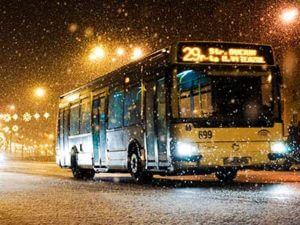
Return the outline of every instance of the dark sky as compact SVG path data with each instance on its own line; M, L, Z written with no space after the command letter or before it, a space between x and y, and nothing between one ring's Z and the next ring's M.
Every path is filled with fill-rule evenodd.
M283 8L291 6L299 7L299 1L229 0L188 0L116 1L84 0L80 1L40 0L1 0L0 9L0 46L1 50L0 61L0 112L6 111L7 104L15 104L18 112L47 110L51 113L52 119L47 126L39 125L42 130L48 132L53 131L55 124L54 116L56 112L59 95L127 62L127 58L114 62L104 61L92 66L85 62L86 55L90 47L97 43L102 44L108 51L112 51L118 46L123 46L130 52L130 47L141 46L145 52L149 52L168 45L176 40L222 40L233 41L262 42L271 44L277 48L283 48L287 45L299 45L299 26L289 27L284 26L278 20L279 14ZM32 97L33 88L41 85L47 88L47 98L38 101ZM71 24L75 29L70 33Z

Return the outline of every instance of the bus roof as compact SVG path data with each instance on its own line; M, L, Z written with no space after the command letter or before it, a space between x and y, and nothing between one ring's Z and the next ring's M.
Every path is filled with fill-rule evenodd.
M112 71L105 74L101 75L95 79L86 84L83 85L60 96L60 98L64 98L64 97L74 93L81 90L81 89L86 88L93 85L98 82L111 77L111 75L115 74L116 73L124 73L139 65L140 65L144 62L153 60L160 56L165 55L167 55L168 56L170 52L170 47L166 47L166 48L161 49L151 53L140 59L124 65Z
M188 41L179 41L174 43L170 46L151 53L148 55L138 60L125 65L110 72L102 75L93 80L86 84L79 87L60 96L61 99L65 97L73 94L83 89L87 88L96 84L96 83L106 81L110 79L112 75L119 73L124 73L131 70L137 66L149 61L152 61L161 56L165 56L168 57L168 61L175 64L180 64L177 59L178 52L178 46L183 45L197 45L204 46L202 45L219 46L241 46L246 48L249 47L262 48L266 48L270 50L273 57L273 51L271 46L269 45L254 43L233 42L203 41L194 41L190 40Z

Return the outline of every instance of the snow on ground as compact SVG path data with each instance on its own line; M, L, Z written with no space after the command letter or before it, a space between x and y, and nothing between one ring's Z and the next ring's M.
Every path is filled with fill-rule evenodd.
M173 180L157 178L152 185L140 185L134 184L128 175L117 174L117 175L106 174L96 177L94 181L77 181L73 179L68 171L59 169L54 164L24 163L15 163L0 168L0 224L126 224L299 224L300 218L300 183L292 182L283 183L279 178L283 176L290 177L285 181L291 181L299 179L299 172L264 172L260 173L254 172L242 173L236 183L231 185L221 185L211 176L204 179L189 177L184 180ZM257 176L268 177L269 181L260 182Z

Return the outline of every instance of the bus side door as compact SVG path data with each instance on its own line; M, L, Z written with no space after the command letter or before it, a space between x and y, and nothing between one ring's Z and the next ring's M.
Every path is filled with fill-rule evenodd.
M106 165L106 159L107 155L106 148L106 100L105 93L101 93L103 94L98 95L93 98L92 114L92 118L93 148L93 161L95 166L101 166Z
M160 166L161 167L168 166L167 143L167 135L166 112L166 97L165 78L163 77L157 80L153 81L146 82L145 87L145 108L146 142L147 156L147 160L149 167L156 167L158 170Z

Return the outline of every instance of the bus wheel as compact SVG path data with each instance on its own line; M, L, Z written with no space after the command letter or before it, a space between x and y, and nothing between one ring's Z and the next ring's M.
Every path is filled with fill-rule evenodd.
M90 180L94 178L95 172L93 169L81 169L77 167L76 168L72 168L72 171L74 178L79 179L83 179Z
M83 179L83 171L77 167L72 167L73 178L74 177L76 179Z
M215 174L219 181L223 182L224 183L229 183L231 182L236 178L237 174L237 170L232 168L223 168L225 169L221 169L215 172Z
M131 175L135 181L135 182L140 183L147 183L151 182L153 175L151 174L146 173L143 171L141 159L137 152L138 151L133 151L129 156L129 170L131 174Z
M83 178L85 179L92 180L93 179L95 175L95 171L92 169L87 169L83 171Z

